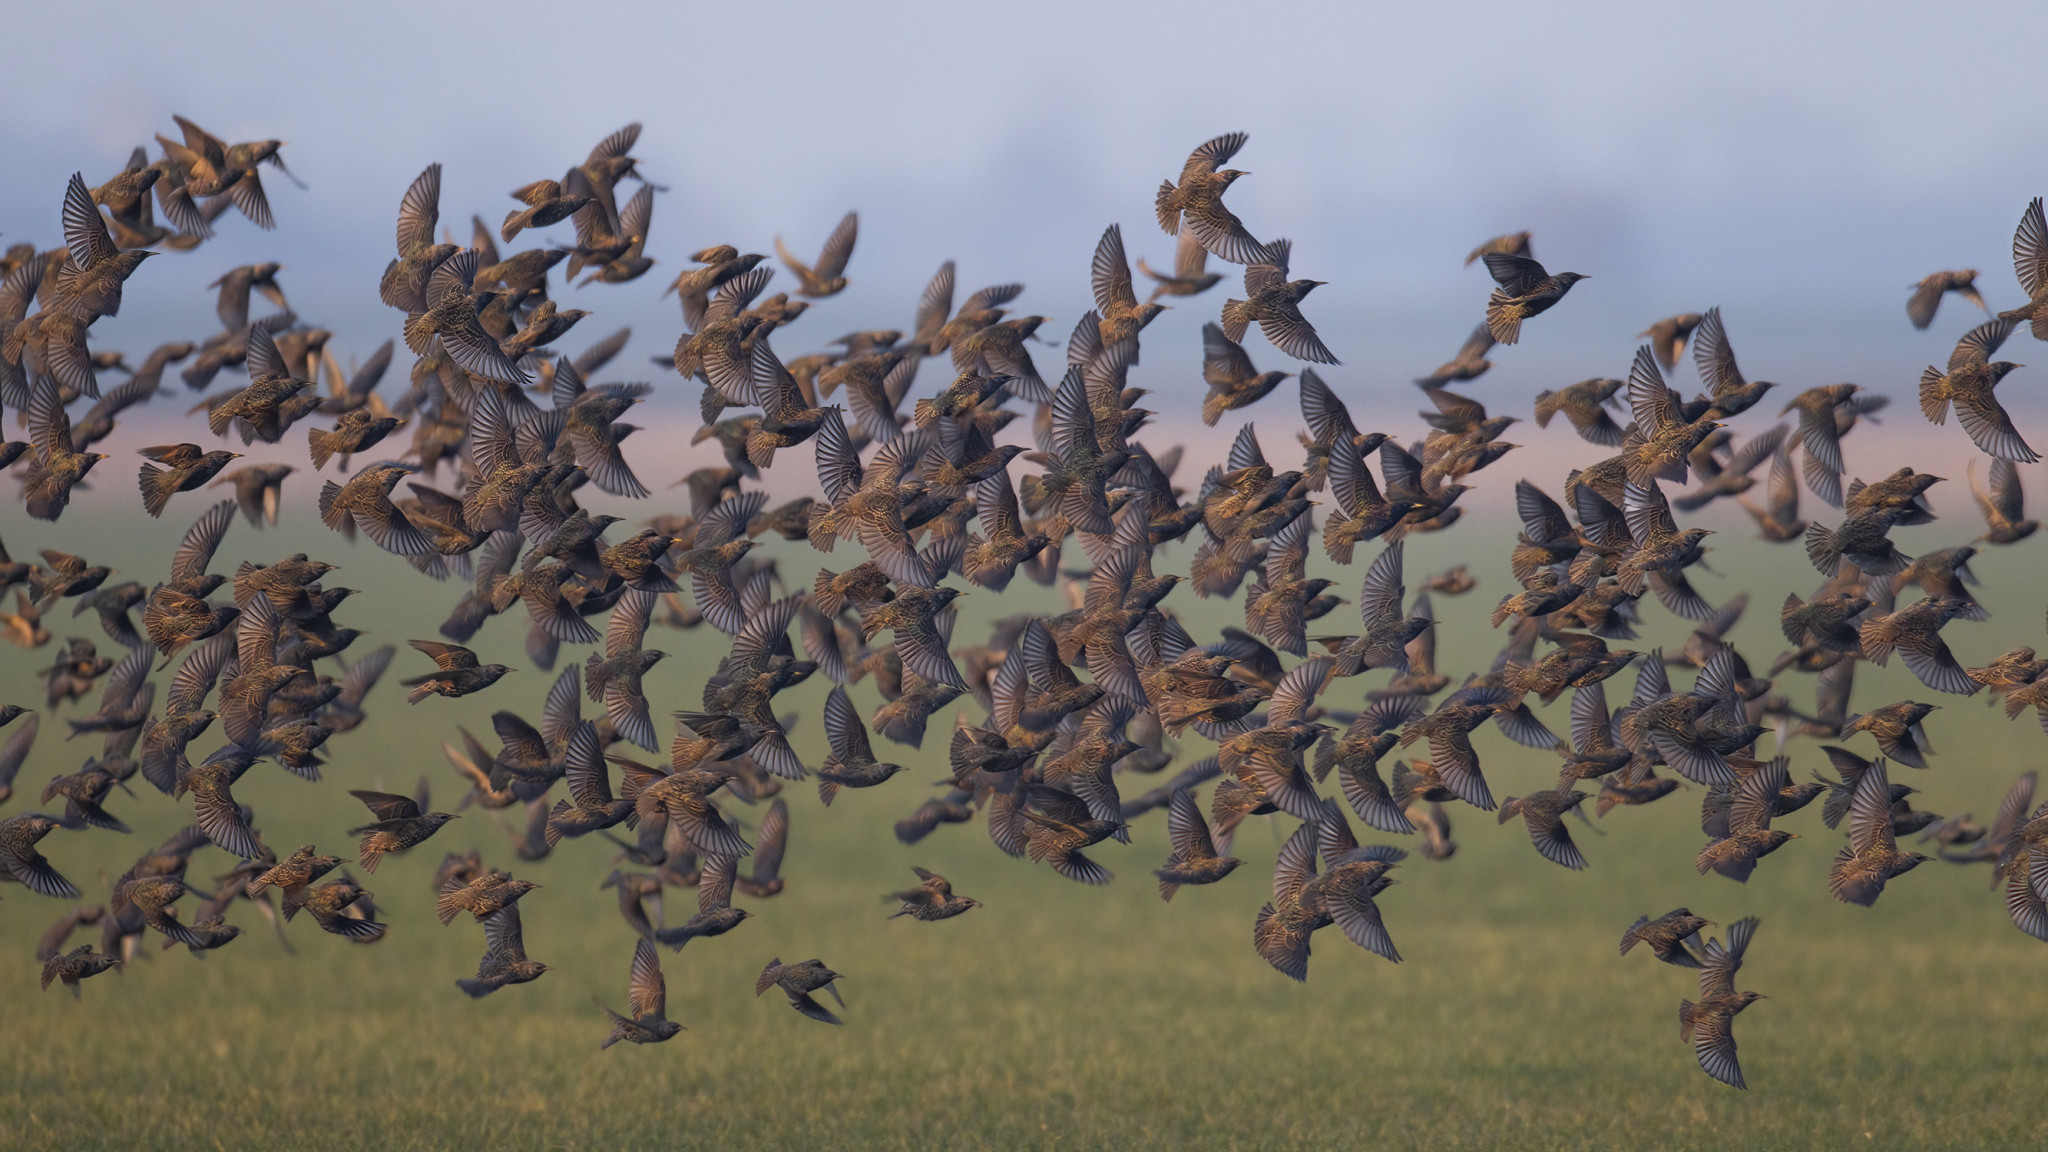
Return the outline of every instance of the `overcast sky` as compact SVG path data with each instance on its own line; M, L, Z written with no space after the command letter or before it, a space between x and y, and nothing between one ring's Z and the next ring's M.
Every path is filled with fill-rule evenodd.
M1930 334L1913 333L1902 315L1909 284L1932 270L1974 265L1994 306L2018 304L2009 239L2026 200L2048 189L2048 122L2039 113L2039 53L2048 36L2048 6L1959 4L1515 4L1345 5L1291 15L1241 3L918 5L814 3L623 8L503 0L474 8L414 2L321 6L208 4L179 18L73 4L14 13L9 37L45 49L11 56L0 223L7 241L57 242L60 189L75 168L97 184L180 111L228 140L278 137L306 192L266 173L279 228L268 234L231 215L212 244L151 262L132 281L125 312L96 331L104 346L134 348L214 327L203 285L236 264L274 258L301 317L334 330L345 360L396 334L401 318L375 301L399 195L428 161L446 164L443 221L465 237L470 212L501 220L513 186L560 173L615 127L640 119L642 171L671 190L658 198L648 250L660 263L636 284L559 293L598 314L561 345L572 350L623 323L636 328L632 372L672 346L681 321L659 292L696 248L724 241L765 253L778 233L811 253L848 208L863 217L851 288L776 340L791 357L854 327L907 326L917 290L943 258L959 260L962 290L1014 278L1058 339L1087 305L1087 260L1104 225L1121 221L1134 256L1169 263L1172 243L1152 222L1152 192L1198 142L1229 129L1251 133L1231 202L1256 235L1293 238L1296 274L1329 281L1304 308L1345 364L1327 375L1359 407L1414 407L1406 380L1448 357L1479 317L1490 283L1461 257L1486 236L1528 228L1545 263L1591 275L1473 390L1494 401L1594 375L1624 375L1639 330L1662 315L1720 304L1745 371L1796 386L1852 379L1900 396L1973 320L1952 300ZM1219 309L1229 283L1163 317L1148 334L1139 382L1191 403L1199 388L1199 325ZM1260 366L1290 366L1254 337Z

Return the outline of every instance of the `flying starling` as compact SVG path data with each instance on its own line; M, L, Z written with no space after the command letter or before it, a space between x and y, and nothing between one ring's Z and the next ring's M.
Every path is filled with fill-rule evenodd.
M637 1044L659 1043L671 1039L685 1027L666 1018L666 986L657 953L649 940L641 939L636 944L629 976L629 1017L620 1015L607 1007L603 1008L612 1024L612 1030L599 1047L608 1048L621 1040Z
M1639 917L1623 935L1620 945L1620 953L1625 956L1638 943L1647 945L1660 961L1680 967L1697 968L1702 966L1693 949L1703 949L1698 932L1711 923L1681 907L1652 920L1648 915Z
M1732 1034L1732 1019L1752 1003L1765 997L1755 992L1735 992L1734 981L1759 920L1751 916L1730 925L1725 948L1717 939L1705 943L1700 970L1700 1002L1682 1001L1680 1011L1681 1039L1692 1043L1701 1069L1714 1079L1739 1089L1747 1088L1736 1056L1736 1044Z
M412 689L408 694L408 702L416 704L430 695L458 697L474 693L490 686L512 669L498 664L480 665L474 653L462 646L432 641L412 640L411 646L434 659L440 670L436 673L404 680L400 683Z
M920 921L934 921L952 918L982 904L973 898L955 895L946 877L923 868L912 866L921 883L918 887L894 892L885 896L884 901L896 901L902 906L888 918L908 915Z
M1482 257L1499 287L1490 295L1486 313L1486 321L1496 341L1504 346L1518 343L1522 323L1556 305L1577 282L1588 277L1570 271L1552 276L1532 257L1501 252L1487 252Z
M837 1016L817 1002L810 994L821 989L829 991L843 1010L845 1006L834 982L841 977L816 959L785 965L773 958L758 978L755 987L757 998L771 987L779 987L786 995L792 1008L809 1019L836 1025L844 1023Z
M373 823L349 830L348 835L361 837L360 862L367 871L374 873L382 856L387 853L405 851L429 839L447 823L460 817L453 814L440 812L423 813L419 804L411 797L366 790L351 790L350 794L366 805L376 819Z

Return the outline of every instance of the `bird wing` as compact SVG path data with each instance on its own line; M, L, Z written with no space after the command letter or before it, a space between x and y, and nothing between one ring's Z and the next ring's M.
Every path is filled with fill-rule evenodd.
M1125 251L1119 225L1112 224L1104 232L1094 253L1091 270L1092 292L1098 308L1105 315L1133 310L1137 305L1129 264Z
M1710 395L1717 396L1744 386L1746 382L1739 370L1716 305L1706 312L1694 332L1693 339L1695 365Z
M629 1008L635 1020L665 1019L666 987L657 952L649 940L642 938L637 941L629 974Z
M2048 291L2048 218L2044 218L2042 198L2036 197L2030 202L2015 232L2012 249L2016 276L2030 299L2038 299Z
M1665 383L1650 346L1646 344L1640 347L1633 363L1628 384L1629 404L1642 433L1646 438L1656 433L1685 423L1676 396Z
M843 685L836 685L825 702L824 725L833 754L846 764L863 763L874 759L868 734Z
M858 212L848 212L835 228L825 243L819 259L812 269L814 275L818 280L829 281L838 278L843 274L855 245L858 233Z
M1948 362L1948 371L1953 372L1958 368L1971 363L1987 362L2020 323L2016 320L1992 319L1975 326L1959 339Z
M777 798L761 821L757 831L751 878L754 883L765 884L777 879L786 849L789 827L789 812L786 800Z
M396 794L366 790L351 790L349 794L362 802L379 821L410 819L418 818L421 814L419 806L412 797Z
M1858 856L1867 855L1874 847L1892 851L1896 846L1892 821L1890 789L1885 759L1879 757L1862 773L1856 783L1849 810L1851 850Z
M712 912L729 907L736 876L737 856L711 851L704 856L698 889L699 914Z
M423 640L413 640L408 643L417 650L433 659L441 671L453 671L478 667L479 662L472 651L459 645Z
M62 215L62 219L71 266L81 271L95 266L118 255L118 249L80 174L74 173L67 184Z

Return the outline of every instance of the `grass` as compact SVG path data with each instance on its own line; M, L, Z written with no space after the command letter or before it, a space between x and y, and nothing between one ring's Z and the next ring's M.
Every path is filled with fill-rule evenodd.
M1575 831L1594 867L1574 875L1537 858L1520 828L1459 807L1454 860L1407 862L1381 904L1407 962L1391 965L1322 932L1305 987L1284 979L1251 952L1249 931L1285 821L1249 823L1237 844L1248 865L1225 883L1160 902L1148 874L1167 854L1159 817L1098 855L1120 878L1096 891L999 855L978 826L948 827L907 848L885 830L940 777L945 714L923 752L883 747L910 767L901 780L821 806L795 786L788 888L732 934L663 955L672 1015L690 1028L667 1046L596 1050L606 1028L593 997L621 1007L632 937L598 886L612 852L594 837L516 871L546 885L524 901L528 951L554 971L476 1003L452 988L482 953L481 930L433 923L427 879L442 852L479 846L493 864L511 861L502 832L477 811L367 880L394 929L383 944L358 947L295 923L293 956L243 907L244 938L200 962L179 949L87 983L83 1001L36 991L33 940L64 906L8 885L0 898L0 1148L269 1148L1463 1148L2040 1147L2047 1141L2048 951L2011 928L1983 870L1930 865L1897 882L1871 911L1833 903L1823 880L1837 841L1811 808L1788 822L1800 834L1745 886L1693 874L1698 790ZM432 778L444 805L456 796L438 741L506 706L536 710L547 678L529 669L477 699L406 706L390 679L374 698L372 723L333 742L327 781L311 786L260 767L240 787L274 846L340 848L361 814L342 789ZM1677 1001L1695 992L1691 974L1615 948L1632 918L1683 904L1724 924L1749 913L1764 919L1740 985L1769 994L1737 1022L1749 1093L1708 1082L1677 1035ZM1934 719L1935 771L1911 778L1933 810L1989 813L2013 774L2039 761L2040 735L1970 701L1951 701ZM347 565L337 577L370 590L338 614L382 643L427 634L454 595L328 536L253 533L238 525L224 554L265 558L301 547ZM185 822L185 810L149 791L108 801L137 834L55 833L43 848L94 899L138 851ZM1815 582L1794 552L1732 543L1712 558L1727 579L1703 578L1713 600L1746 585L1758 595L1736 638L1759 661L1780 650L1770 594ZM846 1028L820 1027L749 989L769 957L820 957L845 974ZM181 525L105 524L100 549L9 512L0 523L17 557L59 540L148 580ZM912 863L941 870L987 907L941 925L888 919L878 894L909 882ZM658 708L688 705L721 643L700 631L649 640L674 654L651 679ZM1991 601L1999 623L1950 629L1959 654L1974 664L2018 643L1999 630L2035 620L2034 598ZM1486 731L1478 740L1497 794L1538 787L1551 763ZM51 718L4 814L25 810L42 781L83 757ZM1411 545L1410 580L1502 535L1483 520ZM1481 666L1495 640L1462 618L1443 629L1447 671ZM0 665L0 698L27 700L47 650ZM1859 704L1927 695L1895 668L1859 682ZM785 698L803 716L796 746L815 762L820 684ZM1056 606L1036 589L968 601L979 615ZM498 622L478 642L486 657L515 650L523 625ZM1987 586L2020 578L2023 554L1980 559ZM1501 594L1505 574L1487 566L1459 613ZM1909 551L1951 542L1929 527L1900 536ZM1792 749L1798 776L1823 762L1810 741ZM1683 635L1655 608L1650 642ZM1198 633L1224 617L1189 598ZM225 870L218 851L195 861L195 877Z

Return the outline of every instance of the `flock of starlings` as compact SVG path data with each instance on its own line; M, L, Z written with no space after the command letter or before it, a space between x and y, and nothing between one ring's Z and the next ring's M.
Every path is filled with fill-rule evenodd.
M1967 669L1939 635L1951 619L1980 620L1966 545L1908 558L1889 541L1891 527L1929 522L1929 476L1909 468L1844 486L1843 439L1886 399L1846 384L1801 391L1778 414L1797 419L1739 438L1725 426L1774 387L1740 373L1718 309L1652 324L1625 380L1591 379L1535 397L1539 425L1560 415L1607 456L1565 476L1560 500L1527 479L1517 483L1516 591L1491 613L1507 641L1491 668L1457 686L1435 668L1432 596L1466 595L1475 582L1456 568L1407 598L1402 538L1455 524L1465 477L1502 459L1513 421L1444 386L1475 378L1583 276L1545 270L1520 232L1474 250L1498 285L1456 358L1417 382L1433 408L1419 443L1362 431L1315 369L1258 372L1242 343L1251 326L1294 361L1338 363L1300 308L1318 280L1290 279L1291 244L1258 240L1223 202L1243 133L1203 143L1155 199L1178 256L1141 302L1118 226L1103 232L1090 269L1094 300L1048 376L1030 348L1045 316L1009 314L1023 284L986 286L955 307L954 265L940 267L905 330L854 331L787 361L769 343L816 299L843 292L858 223L850 212L808 266L776 242L795 294L765 295L775 268L728 245L703 248L673 283L685 328L665 366L703 383L700 432L725 458L684 478L689 504L620 539L574 495L586 483L615 498L651 495L619 451L647 383L587 384L629 341L624 330L570 357L552 348L588 314L550 298L550 270L581 287L640 279L655 193L632 155L638 124L605 138L579 166L514 191L521 206L462 246L438 237L441 166L429 165L399 199L396 254L379 285L414 359L401 397L380 396L393 341L344 374L328 333L290 312L274 263L232 269L216 283L221 332L129 362L90 339L153 250L197 248L229 208L270 229L264 165L288 176L275 141L229 145L180 117L181 134L94 188L74 174L62 199L63 245L11 247L0 265L0 402L21 415L30 439L0 448L37 520L57 521L119 413L156 398L175 364L216 441L277 443L303 421L325 525L465 587L408 700L483 692L508 671L463 647L494 615L524 609L528 659L552 669L564 644L600 647L564 665L533 724L511 709L493 715L497 751L466 731L443 747L477 808L512 811L511 849L522 862L544 859L566 838L603 838L618 867L605 878L635 935L627 1014L610 1011L606 1045L674 1037L657 949L730 932L751 915L731 899L776 896L790 821L784 785L815 776L822 805L903 771L877 757L868 732L916 750L932 718L966 695L949 734L950 786L895 825L903 843L981 816L999 848L1087 885L1112 879L1089 853L1163 807L1173 850L1156 872L1162 898L1232 875L1231 838L1247 815L1294 818L1251 942L1277 971L1305 980L1314 932L1333 924L1358 947L1399 962L1380 900L1406 850L1356 840L1351 817L1437 861L1455 852L1447 804L1521 818L1542 858L1572 870L1588 866L1566 823L1701 785L1707 842L1695 865L1740 882L1794 835L1773 825L1819 798L1826 829L1849 826L1829 879L1836 898L1864 906L1929 856L1898 847L1915 832L1947 861L1992 863L2018 929L2048 941L2048 805L2033 807L2033 772L2012 785L1990 825L1915 810L1889 763L1929 769L1926 702L1850 709L1856 664L1897 656L1933 692L2003 694L2007 715L2048 710L2048 664L2027 647ZM244 900L279 930L302 909L322 930L365 944L388 932L340 857L306 846L279 857L232 788L259 761L317 782L325 743L357 726L394 649L355 654L329 564L300 555L211 571L238 507L253 528L276 523L289 464L229 468L237 453L181 442L145 449L138 487L152 517L184 492L232 486L185 534L163 579L148 586L52 548L38 565L0 557L7 637L32 649L52 640L41 614L66 597L96 615L120 654L71 638L43 674L51 710L100 691L98 709L66 722L105 746L40 794L55 810L0 819L0 877L53 900L81 895L36 847L55 830L128 832L106 803L134 777L193 808L193 823L120 874L106 903L74 907L41 938L42 982L77 987L158 937L201 954L238 937L226 915ZM1182 453L1143 443L1145 389L1126 386L1143 330L1166 306L1217 286L1210 258L1243 266L1244 295L1203 328L1207 425L1295 380L1305 431L1298 470L1272 465L1249 424L1192 486L1175 484ZM2037 459L1996 399L1999 346L2022 322L2048 340L2048 230L2038 198L2023 213L2013 255L2029 303L1973 327L1919 385L1923 414L1939 425L1950 410L1991 464L1978 500L1995 546L2029 537L2016 465ZM1769 541L1802 541L1822 583L1780 611L1789 650L1761 676L1724 638L1747 599L1711 605L1687 581L1706 534L1674 519L1723 497L1740 500ZM1700 974L1679 1023L1708 1076L1742 1088L1731 1021L1758 996L1735 981L1757 921L1703 939L1710 922L1682 908L1630 925L1620 943ZM439 919L481 922L488 950L461 990L478 998L548 970L525 955L518 900L534 886L470 854L436 868ZM665 653L643 646L654 624L726 633L731 649L676 724L665 768L641 678ZM955 578L1000 592L1019 574L1069 591L1070 612L1002 620L984 644L955 645ZM360 868L424 844L455 815L432 810L420 796L361 791ZM1495 802L1471 737L1490 722L1511 742L1557 758L1557 787ZM801 763L773 697L814 674L830 679L825 761ZM1370 544L1355 634L1321 635L1341 599L1305 572L1320 504L1322 548L1339 564ZM772 962L759 977L811 1020L840 1022L813 994L839 991L822 961ZM776 537L856 557L791 595L755 544ZM1243 596L1245 626L1198 643L1165 602L1182 582L1196 598ZM780 452L811 442L819 493L773 507L755 484ZM922 867L895 914L942 921L978 906ZM1860 735L1883 756L1823 745L1834 775L1795 781L1783 741ZM1644 591L1690 628L1678 651L1632 651ZM1907 314L1925 329L1950 292L1984 308L1971 270L1917 284ZM32 749L38 717L8 704L0 802ZM1163 775L1190 729L1215 749L1136 797L1130 783ZM1568 739L1552 733L1527 705L1572 693ZM349 465L410 423L408 461ZM1664 382L1690 343L1703 390L1690 400ZM208 889L186 874L208 846L235 861ZM1158 548L1194 536L1186 576L1154 571ZM659 895L694 886L697 914L665 925ZM1812 709L1795 709L1773 677L1815 675ZM924 361L944 356L943 385L904 408ZM497 245L566 223L569 239L502 255ZM726 806L769 802L748 843ZM1634 692L1611 710L1604 682L1634 663ZM848 691L871 678L883 702L865 722ZM1032 449L1001 440L1017 416L1030 415ZM225 744L194 762L187 750L216 724ZM1800 488L1840 516L1802 520ZM101 950L66 945L85 926L101 929ZM1339 683L1370 670L1391 676L1369 689ZM151 676L177 663L160 707Z

